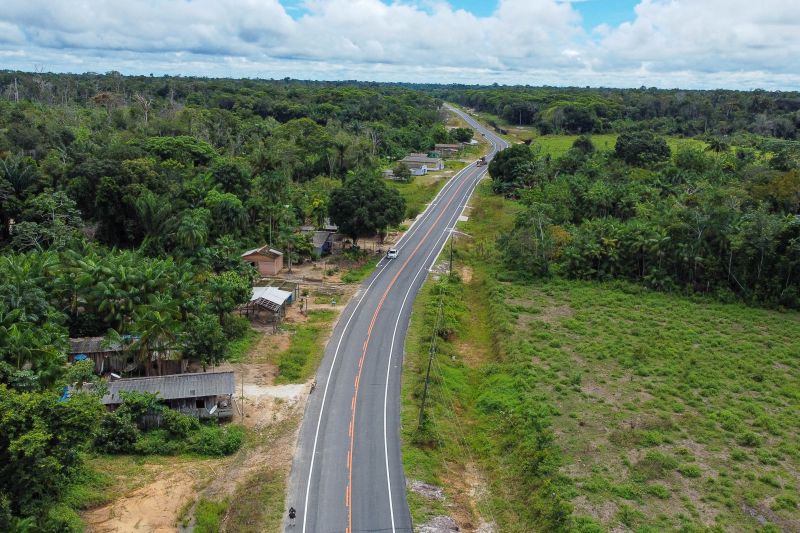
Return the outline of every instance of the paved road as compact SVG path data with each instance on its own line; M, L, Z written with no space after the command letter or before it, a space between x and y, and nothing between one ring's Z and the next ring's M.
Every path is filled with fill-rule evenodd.
M398 243L399 257L391 260L384 258L345 309L328 344L317 375L317 386L307 405L290 479L287 505L298 510L295 526L286 523L285 531L300 533L411 531L411 520L406 497L405 479L401 459L399 426L401 367L406 334L413 301L476 185L487 169L472 164L454 176ZM463 114L474 129L485 134L493 146L490 157L508 144Z

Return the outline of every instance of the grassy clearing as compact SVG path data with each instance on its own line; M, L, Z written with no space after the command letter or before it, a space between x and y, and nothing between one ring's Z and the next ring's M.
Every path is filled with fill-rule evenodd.
M284 508L286 477L283 472L268 467L263 470L252 475L239 485L235 493L231 498L225 514L222 531L242 533L259 533L265 531L279 531Z
M559 157L567 152L579 135L546 135L532 137L534 145L540 145L545 153L549 153L554 157ZM708 145L704 142L697 139L682 138L676 137L664 137L673 154L682 146L697 147L703 149ZM598 134L590 136L597 149L603 151L613 151L614 149L618 134Z
M790 531L799 530L800 428L800 315L649 292L631 284L598 284L557 280L525 285L505 278L498 266L494 241L498 232L513 222L514 204L491 195L486 183L477 192L470 219L462 229L476 238L458 245L458 261L473 268L469 284L453 283L445 301L456 324L451 335L441 341L433 373L429 424L416 432L420 387L436 309L435 284L428 280L417 302L408 339L403 396L404 463L409 477L444 486L451 502L463 502L470 488L459 481L472 461L481 467L492 495L472 503L485 520L496 520L501 531L563 528L587 531L705 531ZM443 511L441 504L411 494L410 501L416 522ZM551 501L542 495L542 486L553 493Z
M248 328L246 334L241 338L230 343L228 347L229 352L228 359L231 363L241 362L245 356L249 353L258 341L260 336L258 332L252 328Z
M307 322L300 324L287 324L283 327L293 332L288 350L276 355L279 373L276 379L276 383L302 383L311 377L316 369L322 356L326 339L336 315L334 310L309 310Z
M220 530L220 526L223 518L228 507L228 501L215 502L205 499L201 499L197 504L194 515L195 519L194 530L195 533L218 533Z
M343 283L359 283L368 277L372 272L380 259L380 257L371 257L361 265L350 270L343 275L341 279Z
M406 219L412 219L422 212L425 208L432 200L447 181L447 178L437 173L433 173L423 176L417 176L411 182L387 181L388 185L397 190L406 201Z

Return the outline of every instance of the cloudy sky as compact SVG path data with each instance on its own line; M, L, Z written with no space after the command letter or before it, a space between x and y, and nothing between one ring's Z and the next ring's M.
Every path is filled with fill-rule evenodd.
M11 69L79 72L116 70L128 74L178 74L203 76L441 82L640 87L800 89L800 0L238 0L0 0L0 68Z

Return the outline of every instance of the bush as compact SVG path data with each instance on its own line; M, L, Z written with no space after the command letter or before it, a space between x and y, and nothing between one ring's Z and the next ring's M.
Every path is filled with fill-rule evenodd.
M216 502L207 500L203 498L199 501L195 510L195 522L194 533L215 533L219 531L222 518L228 506L227 501Z
M234 340L243 338L251 328L249 320L244 317L234 316L230 316L224 321L223 329L225 336L230 340Z
M237 451L242 445L244 438L244 429L240 426L229 426L224 428L217 426L212 426L201 426L199 430L190 436L187 443L187 451L201 455L214 456L220 456L229 455Z
M699 478L702 473L699 467L692 465L681 465L678 470L684 477L691 478Z
M130 417L118 411L106 415L101 422L100 431L95 441L96 448L103 452L115 454L131 453L134 449L135 444L141 434L139 429L133 422Z
M169 433L165 430L160 429L153 430L143 434L134 445L135 452L142 455L176 455L182 451L181 443L169 439Z
M168 432L170 436L178 438L184 438L201 427L198 419L170 409L165 411L162 415L162 428Z
M63 504L56 504L48 510L40 525L39 531L50 533L82 533L84 530L84 525L79 516L73 509ZM22 528L18 531L26 531L26 528Z

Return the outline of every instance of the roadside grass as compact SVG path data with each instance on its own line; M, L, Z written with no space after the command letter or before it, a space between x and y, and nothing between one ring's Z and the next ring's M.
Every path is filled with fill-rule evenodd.
M268 467L252 475L237 487L236 492L229 500L222 525L221 531L241 533L259 533L265 531L276 532L280 530L285 500L286 475L281 471Z
M420 394L438 300L434 293L442 282L427 281L415 305L407 343L402 396L403 457L408 477L443 486L450 502L464 498L458 475L473 459L485 474L489 494L476 503L484 521L494 520L502 531L545 529L561 516L572 530L799 531L798 486L800 470L800 315L653 292L635 285L554 280L526 283L511 279L502 270L494 243L499 232L511 225L517 205L491 194L488 182L477 189L469 221L459 227L474 238L457 243L457 263L473 269L470 283L453 282L444 302L457 324L450 336L440 339L431 382L429 415L421 432L416 429ZM415 524L451 508L410 493L409 499ZM552 501L537 493L543 485L552 490Z
M260 337L259 333L251 327L249 327L243 337L228 344L228 361L234 363L241 362L244 358L252 349L258 341Z
M550 154L554 157L559 157L565 154L572 146L578 135L550 135L538 136L534 135L532 137L532 144L541 146L544 152ZM669 136L664 138L674 155L680 146L696 147L704 150L708 144L698 139L674 137ZM613 151L619 134L595 134L590 136L596 148L601 151Z
M195 522L193 531L196 533L219 533L222 520L228 507L228 501L224 500L220 502L211 501L203 498L196 505L194 514Z
M347 283L359 283L365 279L370 275L381 258L373 256L365 261L364 263L346 272L341 278L342 282Z
M423 212L425 208L433 199L449 178L437 173L423 176L417 176L410 182L404 182L387 180L387 185L399 192L406 202L406 219L414 219L419 213Z
M283 352L275 355L279 372L276 378L276 383L301 383L307 380L312 376L322 357L326 338L336 315L335 311L323 309L309 310L307 322L299 324L284 324L284 328L292 332L292 336L289 347Z

